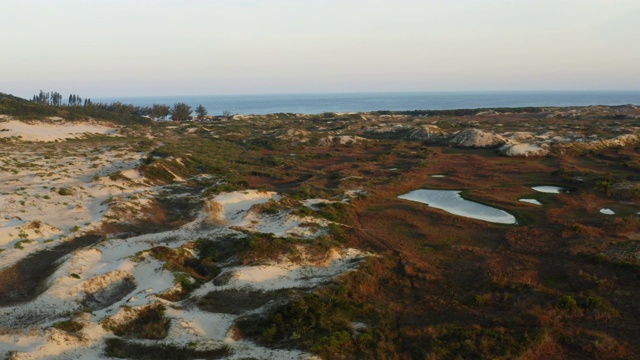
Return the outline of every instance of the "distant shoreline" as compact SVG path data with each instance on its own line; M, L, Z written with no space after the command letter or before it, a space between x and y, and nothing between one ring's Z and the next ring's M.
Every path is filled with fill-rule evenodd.
M193 108L201 104L208 110L209 114L220 114L227 112L234 114L261 115L280 113L316 114L327 112L356 112L434 110L479 109L521 107L556 107L600 105L609 106L618 106L632 104L640 104L640 90L636 91L502 91L480 92L426 92L348 93L288 94L226 95L119 97L92 98L93 101L109 103L117 101L138 106L150 106L154 104L163 104L170 105L180 102L186 103Z

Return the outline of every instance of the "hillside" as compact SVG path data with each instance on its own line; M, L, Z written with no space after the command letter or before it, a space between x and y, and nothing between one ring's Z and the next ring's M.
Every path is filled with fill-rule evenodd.
M117 103L111 104L94 104L87 106L55 106L37 103L8 94L0 93L0 115L4 115L23 120L44 120L51 117L59 117L69 121L82 121L91 120L108 121L117 124L150 124L149 120L135 113L135 109L131 106Z
M147 126L114 125L108 130L54 139L28 138L43 131L44 123L31 122L22 135L0 139L0 355L11 359L164 358L295 359L460 359L561 359L565 358L634 359L640 352L640 304L636 300L640 294L640 108L633 106L463 110L446 112L239 116L233 121L152 123ZM491 222L467 209L458 213L450 204L470 202L510 214L516 222ZM437 191L439 197L422 204L417 196L404 196L416 190ZM30 104L8 97L1 100L29 108ZM456 190L454 201L442 201L443 193Z

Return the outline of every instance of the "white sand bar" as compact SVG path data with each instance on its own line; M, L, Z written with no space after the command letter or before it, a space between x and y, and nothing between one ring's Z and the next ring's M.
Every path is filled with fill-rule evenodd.
M453 190L426 190L422 189L412 191L406 194L400 196L398 198L424 203L432 207L444 210L452 214L481 220L494 223L507 224L514 224L517 222L514 216L502 210L463 199L460 195L461 191Z

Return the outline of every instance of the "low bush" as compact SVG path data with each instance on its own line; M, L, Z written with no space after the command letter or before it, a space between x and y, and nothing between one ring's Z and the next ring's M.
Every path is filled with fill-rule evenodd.
M53 327L60 330L70 333L75 333L79 331L83 328L84 325L80 323L73 320L68 320L64 321L61 321L54 324Z
M152 345L135 343L117 338L110 338L105 341L104 355L111 357L143 360L168 359L180 360L203 359L217 359L226 358L232 354L231 349L227 346L223 346L217 349L207 350L198 350L185 346L168 345L164 344Z
M144 339L164 339L167 335L170 324L170 320L164 317L165 309L164 305L158 304L147 306L139 310L136 317L132 320L124 323L116 324L111 321L106 321L103 325L104 329L111 331L116 335Z

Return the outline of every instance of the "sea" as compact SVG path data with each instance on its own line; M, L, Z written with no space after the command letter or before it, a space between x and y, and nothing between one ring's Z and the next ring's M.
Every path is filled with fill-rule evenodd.
M280 113L318 114L326 112L363 112L387 110L393 111L422 110L471 109L507 107L581 106L600 105L615 105L640 104L640 91L477 91L475 92L413 92L337 93L280 94L224 95L124 97L92 98L93 102L111 103L117 101L138 106L151 106L155 104L171 105L181 102L188 104L194 109L201 104L207 109L209 115L236 114L254 114L258 115Z

